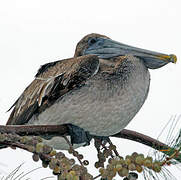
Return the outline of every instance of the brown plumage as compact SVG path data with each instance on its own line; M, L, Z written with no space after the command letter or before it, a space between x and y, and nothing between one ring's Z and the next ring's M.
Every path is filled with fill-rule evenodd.
M78 57L83 55L83 51L87 48L88 48L88 42L91 38L93 41L97 38L101 38L99 37L103 38L110 39L110 38L104 35L97 34L95 33L91 33L93 34L89 34L82 38L78 43L76 47L74 57Z
M82 128L86 131L89 131L92 135L101 136L109 136L114 134L126 127L140 109L145 101L148 95L150 80L150 75L148 69L157 69L171 62L176 62L176 56L163 54L126 45L112 40L104 35L94 34L89 34L82 39L77 45L75 51L74 58L57 61L45 64L40 68L35 76L35 80L28 86L12 107L14 107L6 125L39 124L45 125L54 124L72 124ZM46 142L58 149L67 149L67 143L58 137ZM84 142L76 141L77 145Z
M33 116L33 114L39 113L50 106L59 98L69 91L75 88L78 88L85 83L85 81L93 75L97 69L99 65L99 61L97 56L93 55L86 55L86 56L68 59L58 61L46 64L41 67L38 71L33 82L28 86L19 98L14 105L15 106L8 120L7 125L14 124L19 125L27 123L29 119Z

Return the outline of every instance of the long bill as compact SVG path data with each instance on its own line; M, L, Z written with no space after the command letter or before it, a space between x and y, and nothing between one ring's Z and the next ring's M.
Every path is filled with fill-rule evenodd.
M175 55L171 54L169 55L152 51L139 48L135 47L120 43L116 41L109 39L100 38L99 41L87 49L85 50L84 54L94 54L103 59L109 59L114 57L123 56L129 54L130 54L144 61L145 66L151 69L156 69L161 67L171 62L176 64L177 58Z

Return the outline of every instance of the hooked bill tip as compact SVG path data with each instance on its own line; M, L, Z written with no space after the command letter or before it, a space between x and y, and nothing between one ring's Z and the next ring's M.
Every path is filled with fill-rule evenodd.
M176 64L177 60L177 59L176 55L172 54L168 55L170 56L170 60L174 63Z

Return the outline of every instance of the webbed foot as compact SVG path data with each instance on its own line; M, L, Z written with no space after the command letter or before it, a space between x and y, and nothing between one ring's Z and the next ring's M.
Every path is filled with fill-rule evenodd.
M110 143L110 139L109 136L98 136L92 135L92 137L98 140L99 140L104 144L108 143L109 141Z
M71 142L72 146L74 144L78 144L85 143L85 145L83 146L85 146L89 145L92 138L92 137L89 133L88 131L84 131L84 129L79 127L75 125L69 124L67 124L68 130L71 137Z

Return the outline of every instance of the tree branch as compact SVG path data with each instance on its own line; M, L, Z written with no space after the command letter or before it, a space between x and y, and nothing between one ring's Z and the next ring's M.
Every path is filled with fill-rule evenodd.
M0 125L0 133L10 133L17 134L21 136L27 135L40 136L44 136L48 135L55 136L61 136L68 135L68 127L65 125L9 125L3 126L5 125Z
M157 150L164 150L169 148L170 147L165 144L155 139L140 133L132 130L124 129L122 131L114 135L111 136L114 137L115 137L127 139L146 145L153 148Z
M40 136L62 136L69 135L67 125L8 125L6 126L0 125L0 133L8 133L17 134L21 136L27 135ZM166 154L167 155L174 154L172 153L176 150L167 145L155 139L140 133L130 130L125 129L120 132L116 134L111 136L112 137L122 138L127 139L138 142L160 151ZM181 162L181 154L179 153L174 159L179 160L177 161Z
M138 132L126 129L123 129L122 131L114 135L111 136L114 137L115 137L127 139L137 142L138 142L145 145L162 152L163 153L169 156L170 156L179 150L177 150L163 143L158 140L151 137L145 135ZM180 154L178 151L177 156L174 157L174 159L180 162L181 162L181 152Z

